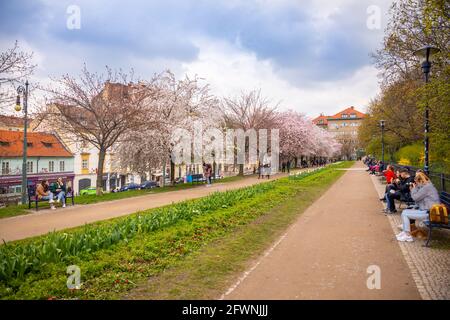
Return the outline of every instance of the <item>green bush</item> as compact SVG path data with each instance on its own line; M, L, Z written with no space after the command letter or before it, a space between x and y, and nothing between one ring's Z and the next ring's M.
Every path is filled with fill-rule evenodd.
M419 143L408 145L401 148L396 152L394 157L396 162L402 165L407 165L414 166L418 167L423 166L424 150L423 144Z

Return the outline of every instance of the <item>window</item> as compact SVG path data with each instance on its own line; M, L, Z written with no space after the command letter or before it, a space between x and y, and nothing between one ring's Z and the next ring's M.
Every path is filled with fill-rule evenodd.
M27 173L33 173L33 161L27 161L26 169Z
M346 121L345 123L344 121L342 124L342 127L346 127L347 125Z
M46 142L42 142L45 147L47 148L51 148L53 144L54 143Z
M54 161L49 161L49 169L48 167L49 171L50 172L54 172Z
M350 118L356 118L356 113L355 115L354 113L350 115Z
M64 172L65 170L65 163L64 161L60 161L59 164L59 170L60 172Z
M21 193L22 187L21 186L17 186L16 188L15 186L15 193Z
M0 141L0 146L5 146L6 147L10 145L10 142L6 141Z
M348 115L346 114L342 114L342 116L340 117L344 118L348 118Z
M33 147L33 143L31 142L27 142L27 147Z
M9 161L7 162L2 162L2 175L6 175L9 174L10 170L8 169L10 168L9 165Z
M82 162L82 169L88 169L88 160L87 159L83 159Z

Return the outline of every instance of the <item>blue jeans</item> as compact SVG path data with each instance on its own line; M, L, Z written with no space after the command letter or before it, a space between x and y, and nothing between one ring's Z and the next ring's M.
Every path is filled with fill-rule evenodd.
M50 199L53 203L54 195L53 193L49 191L47 196L42 196L41 200L49 200L50 202Z
M57 195L57 199L62 202L63 205L65 205L66 201L65 193L64 191L60 191Z
M411 219L418 220L427 220L429 216L426 210L414 209L404 209L401 215L403 226L403 231L408 232L410 232L410 226L411 222L410 221Z

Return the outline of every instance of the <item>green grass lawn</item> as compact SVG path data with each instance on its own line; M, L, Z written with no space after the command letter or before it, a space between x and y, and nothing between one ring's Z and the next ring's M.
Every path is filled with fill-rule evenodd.
M92 195L76 196L74 200L75 204L91 204L101 202L117 200L151 194L167 192L188 189L198 186L199 184L184 183L186 184L179 184L172 186L142 190L132 190L124 192L110 193L106 193L101 196ZM0 219L20 215L29 214L35 212L34 203L29 211L28 205L11 206L0 208ZM241 177L243 176L231 176L218 180L212 183L224 183L236 181L243 179L249 176ZM39 202L39 208L45 209L49 208L49 204L46 202ZM71 205L69 198L68 205Z
M225 287L236 272L244 269L247 261L259 253L307 207L345 172L330 167L297 179L284 178L241 189L218 193L207 197L149 210L130 216L99 222L89 227L81 227L31 239L22 240L0 248L1 260L6 261L13 253L19 264L21 255L34 255L39 260L48 255L57 262L36 264L25 274L0 281L0 298L5 299L46 299L51 297L68 299L75 298L90 299L143 298L215 298ZM94 236L104 239L108 237L119 237L117 241L101 248L82 248L78 255L66 255L64 259L52 258L52 253L63 254L68 241L79 241L82 237L86 243ZM68 290L66 284L67 279L66 268L73 263L81 268L82 290ZM151 229L143 230L145 224L135 223L147 218L147 226L152 225ZM338 167L348 167L351 163L340 163ZM5 273L5 264L0 264ZM68 240L57 242L57 238Z

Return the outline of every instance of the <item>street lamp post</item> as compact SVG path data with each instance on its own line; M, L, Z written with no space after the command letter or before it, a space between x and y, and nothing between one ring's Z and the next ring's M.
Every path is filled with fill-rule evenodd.
M382 153L382 160L383 166L385 165L384 158L385 158L384 155L385 154L384 151L384 132L385 124L385 120L380 120L381 133L381 137Z
M414 54L415 55L423 59L421 66L424 74L425 83L428 83L429 79L429 74L431 70L431 59L433 55L440 51L439 49L428 45L416 50ZM424 146L425 150L424 159L424 171L428 176L429 172L429 111L428 100L425 107L425 114L424 137Z
M28 90L29 84L27 80L24 86L20 85L17 89L17 97L15 109L17 111L21 111L21 106L20 95L23 94L23 103L24 119L23 152L22 175L22 204L25 204L27 201L27 131L28 121L27 116L28 98L29 88Z

